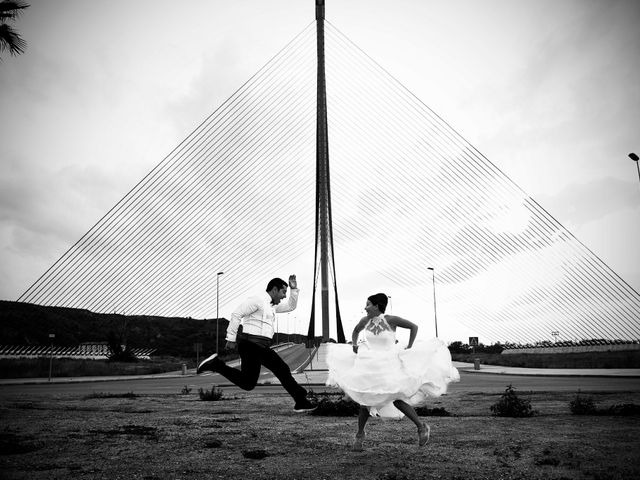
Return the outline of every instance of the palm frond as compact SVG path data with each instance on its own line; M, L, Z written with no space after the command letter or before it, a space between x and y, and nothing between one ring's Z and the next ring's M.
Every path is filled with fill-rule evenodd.
M8 49L11 55L18 55L24 53L26 46L26 41L19 36L9 25L5 24L0 24L0 52Z
M14 20L19 17L23 10L31 6L26 3L21 1L9 0L2 0L0 3L0 21L4 23L7 20Z

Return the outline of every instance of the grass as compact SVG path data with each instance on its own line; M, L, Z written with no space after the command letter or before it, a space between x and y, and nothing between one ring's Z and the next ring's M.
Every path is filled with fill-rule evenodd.
M312 480L326 478L387 480L396 479L574 479L607 480L640 478L640 416L573 415L569 406L577 392L535 392L526 396L539 414L526 418L492 417L491 408L503 394L457 393L438 398L428 406L448 412L452 415L424 417L431 427L431 442L424 448L418 448L415 428L408 420L394 421L370 420L363 453L350 450L358 418L293 414L291 399L285 394L266 394L257 392L226 393L218 402L202 402L196 394L135 395L57 396L4 396L0 402L0 469L3 479L160 479L191 478ZM616 404L640 404L640 392L579 392L590 398L603 410Z
M196 359L184 359L168 356L157 356L147 360L141 360L134 362L112 362L105 360L96 360L65 358L58 359L54 358L52 364L52 377L60 377L105 376L132 375L145 375L180 371L185 364L190 369L196 367ZM10 359L0 359L0 378L47 378L49 374L50 361L48 357L42 357L33 359L26 358ZM237 354L232 353L221 357L226 362L237 358Z
M182 367L183 362L179 359L168 357L161 357L154 360L141 360L133 363L119 362L111 362L104 360L52 359L52 377L60 377L104 376L119 375L144 375L162 373L172 371L179 371ZM50 359L42 357L35 359L0 359L0 378L47 378L49 375Z

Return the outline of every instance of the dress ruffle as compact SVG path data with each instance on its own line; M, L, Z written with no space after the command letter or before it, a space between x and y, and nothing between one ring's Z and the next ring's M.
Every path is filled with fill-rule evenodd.
M437 339L415 341L411 349L400 348L397 344L388 349L383 350L367 348L366 343L359 346L358 354L354 354L351 345L341 344L329 344L327 359L329 371L327 385L341 388L348 397L361 405L369 407L370 415L392 418L400 418L404 416L393 404L393 400L402 400L413 406L424 405L428 397L435 397L445 394L449 383L459 381L460 377L456 368L452 365L450 353L443 341Z

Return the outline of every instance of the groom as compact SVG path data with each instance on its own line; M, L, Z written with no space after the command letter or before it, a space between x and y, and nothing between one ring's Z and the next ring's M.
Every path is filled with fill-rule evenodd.
M251 390L256 386L262 365L272 371L295 402L294 412L307 412L316 408L306 399L307 391L296 382L289 367L275 351L270 348L274 330L275 314L292 311L296 308L299 294L295 275L291 275L288 283L279 278L272 279L267 285L265 293L247 298L233 311L226 333L226 348L232 350L237 347L241 362L240 370L228 366L215 354L202 361L196 370L198 374L208 370L219 373L244 390ZM287 296L287 289L290 285L291 291L289 299L283 303Z

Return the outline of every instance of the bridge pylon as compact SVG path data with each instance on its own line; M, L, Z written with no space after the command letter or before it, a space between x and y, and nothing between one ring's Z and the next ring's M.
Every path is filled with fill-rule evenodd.
M333 292L335 301L336 331L338 343L346 343L339 308L333 242L330 185L329 150L327 118L326 83L324 45L324 15L325 11L324 0L316 0L317 48L317 112L316 135L316 209L315 232L314 277L312 297L311 315L308 332L308 342L315 342L315 322L316 294L318 283L318 273L320 273L321 287L322 342L328 342L330 338L329 292L329 271L331 271Z

